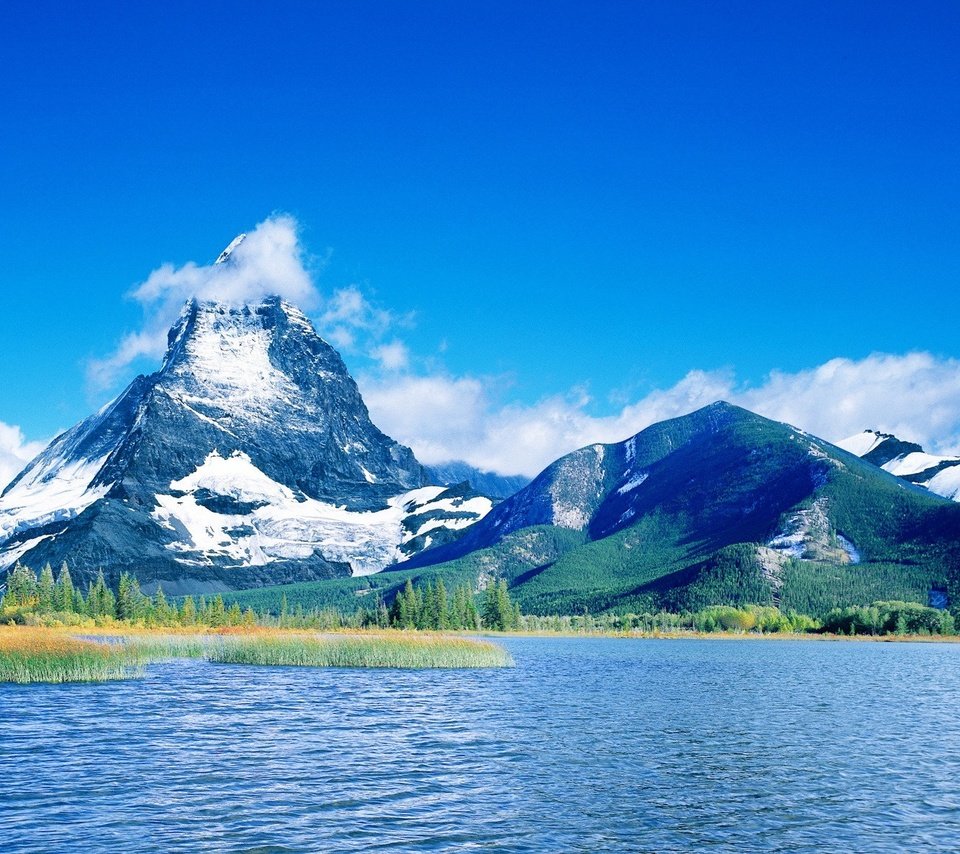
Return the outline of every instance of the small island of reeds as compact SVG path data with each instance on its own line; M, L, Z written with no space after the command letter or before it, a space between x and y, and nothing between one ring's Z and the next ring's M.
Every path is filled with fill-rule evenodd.
M346 634L318 634L255 630L231 635L209 649L206 658L213 662L250 665L395 668L478 668L510 666L513 662L508 652L497 644L469 638L422 632L361 632Z
M360 632L345 634L321 633L258 628L237 628L201 633L178 633L167 630L129 629L97 629L97 637L79 637L67 630L36 627L0 626L0 682L33 683L100 682L141 676L145 666L153 662L183 658L203 659L216 664L313 667L426 669L431 668L491 668L513 666L512 658L504 648L487 641L432 633Z

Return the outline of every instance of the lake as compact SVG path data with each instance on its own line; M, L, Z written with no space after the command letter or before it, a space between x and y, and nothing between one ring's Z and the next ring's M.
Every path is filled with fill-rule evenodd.
M513 670L401 671L252 668L187 661L151 665L142 680L96 685L0 686L0 846L5 851L191 851L323 852L332 851L675 851L691 849L789 851L958 850L960 839L960 645L752 640L626 640L595 638L516 638L503 641L516 658Z

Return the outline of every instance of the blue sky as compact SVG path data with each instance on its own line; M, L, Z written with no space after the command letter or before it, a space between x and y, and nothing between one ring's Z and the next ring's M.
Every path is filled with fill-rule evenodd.
M233 236L282 211L295 219L301 255L318 286L314 317L328 316L337 293L361 294L367 320L344 352L380 423L428 458L474 449L474 462L500 468L532 468L571 443L611 438L698 403L714 391L828 434L874 426L896 429L948 451L960 445L960 247L960 49L960 7L955 3L669 3L168 3L158 6L10 2L0 7L0 107L0 281L6 304L0 337L0 417L14 443L45 438L83 417L155 360L146 357L121 368L108 386L91 381L91 363L109 357L125 334L143 327L145 307L127 294L161 264L209 263ZM495 449L519 433L530 437L513 456Z

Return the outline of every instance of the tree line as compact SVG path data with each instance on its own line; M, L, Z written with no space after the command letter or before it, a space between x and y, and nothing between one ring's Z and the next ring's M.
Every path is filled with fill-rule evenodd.
M633 613L614 613L540 616L524 615L521 622L521 630L533 632L671 634L698 633L748 633L753 634L800 633L822 633L848 635L896 635L949 636L956 634L955 618L950 612L913 602L876 602L868 606L854 606L833 609L822 620L791 610L783 611L774 606L756 605L711 605L696 611Z
M65 561L56 576L48 563L37 576L29 567L18 564L8 574L6 591L0 599L0 613L7 619L40 617L72 625L83 620L117 620L148 625L210 626L214 627L262 624L290 628L387 628L433 630L514 630L520 628L522 618L518 604L511 601L505 580L488 584L482 595L479 607L470 585L459 585L450 596L442 579L415 587L409 579L388 608L381 598L373 609L360 607L354 614L346 615L332 609L289 609L285 593L276 612L256 613L250 606L243 610L237 602L227 605L221 594L169 600L160 585L152 595L144 594L135 576L127 572L121 574L115 591L107 584L102 570L88 585L85 593L73 582L68 565Z
M477 608L472 590L467 584L456 588L452 597L448 596L443 580L439 578L435 584L429 581L423 589L417 587L408 579L403 589L397 594L389 611L389 626L402 629L418 629L435 630L454 629L508 631L520 628L521 618L519 605L511 601L505 580L488 583L482 595L480 609Z
M38 575L19 563L8 573L6 590L0 601L2 620L24 621L37 618L73 625L85 620L104 621L114 620L160 626L222 626L259 625L312 629L361 628L393 628L409 630L468 630L655 634L693 632L792 633L817 632L850 635L955 635L955 618L950 612L913 602L879 601L869 605L835 608L819 620L802 613L766 605L711 605L694 612L616 613L541 616L522 614L518 603L512 600L505 580L489 581L478 597L469 585L460 585L449 595L442 579L417 586L408 579L388 607L381 597L374 606L346 614L332 608L305 610L300 604L291 610L283 593L278 609L257 612L234 601L227 605L222 595L168 599L160 585L152 595L145 594L133 574L122 572L115 590L106 583L102 570L84 591L73 582L68 565L64 562L56 576L48 563Z
M189 595L178 602L168 599L160 585L152 596L143 593L135 576L127 572L121 573L116 591L107 584L102 570L88 585L85 593L73 582L68 565L64 562L55 578L51 565L46 564L38 576L29 568L18 563L8 574L6 591L0 601L0 613L9 618L26 614L55 618L68 625L86 619L119 620L150 625L196 625L219 626L251 624L257 623L257 616L250 607L244 612L236 602L227 608L220 593L209 599L202 595L198 601Z

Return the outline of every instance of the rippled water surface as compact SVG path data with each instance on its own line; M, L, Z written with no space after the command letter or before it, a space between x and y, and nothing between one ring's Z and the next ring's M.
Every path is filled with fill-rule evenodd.
M959 850L960 841L960 645L681 640L507 639L517 664L515 669L453 672L245 668L192 661L153 665L143 680L102 685L0 686L0 848L5 851L535 851L810 850Z

